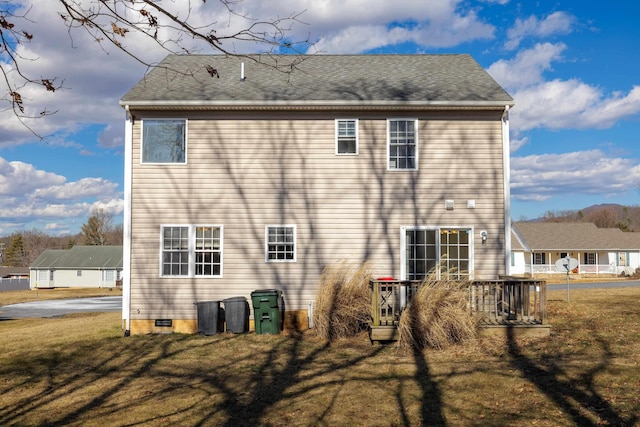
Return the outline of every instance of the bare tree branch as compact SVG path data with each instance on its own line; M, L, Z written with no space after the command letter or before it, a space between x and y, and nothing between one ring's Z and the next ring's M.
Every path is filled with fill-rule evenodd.
M229 23L225 26L215 22L200 24L194 13L195 0L176 2L168 0L57 0L60 7L58 14L70 37L70 44L74 46L74 34L79 30L84 30L107 55L106 45L114 46L137 62L149 67L157 66L155 60L148 59L133 34L151 42L168 53L190 54L205 51L246 58L285 73L291 73L304 58L304 53L311 44L309 39L297 41L288 39L294 24L302 24L300 12L267 20L251 18L238 10L241 0L218 0L209 4L204 0L197 1L203 6L214 10L217 5L228 15ZM30 9L20 13L14 1L0 0L0 105L0 111L11 110L21 123L35 135L39 137L24 120L56 113L32 104L24 96L26 89L35 87L52 92L61 89L64 82L59 76L35 76L23 71L22 64L39 60L22 56L20 48L30 43L38 35L25 31L24 24L37 24L29 19ZM289 62L261 62L259 57L237 52L235 42L254 45L256 52L269 54L286 52L292 54ZM244 20L248 23L241 30L232 30L230 23L233 17ZM41 56L46 58L46 51ZM127 44L128 39L134 43Z

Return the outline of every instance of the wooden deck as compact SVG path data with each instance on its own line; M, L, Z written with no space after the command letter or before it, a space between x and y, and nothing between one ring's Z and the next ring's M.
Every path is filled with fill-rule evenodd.
M550 330L546 316L546 284L544 280L499 279L472 282L469 287L468 307L471 311L483 313L480 335L499 335L518 338L528 336L540 337L549 336ZM374 280L370 282L372 293L372 316L370 334L371 340L375 342L398 340L398 325L402 309L408 304L420 285L421 281Z

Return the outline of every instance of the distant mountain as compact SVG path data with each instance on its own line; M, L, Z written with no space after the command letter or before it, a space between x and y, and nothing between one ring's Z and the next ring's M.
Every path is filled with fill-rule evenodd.
M627 206L616 204L597 204L578 210L556 211L548 211L543 217L535 219L531 221L552 222L586 222L593 223L600 228L619 228L624 231L640 231L640 206Z

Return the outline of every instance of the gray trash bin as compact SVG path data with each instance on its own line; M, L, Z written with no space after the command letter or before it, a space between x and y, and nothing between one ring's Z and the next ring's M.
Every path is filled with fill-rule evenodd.
M222 331L221 324L221 314L220 301L204 301L196 303L197 308L197 312L198 334L203 335L214 335Z
M244 333L249 331L249 305L245 297L233 297L223 300L224 304L226 325L226 331L234 333Z

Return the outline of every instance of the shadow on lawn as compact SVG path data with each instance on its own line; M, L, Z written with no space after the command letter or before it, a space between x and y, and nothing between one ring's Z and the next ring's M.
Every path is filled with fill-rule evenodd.
M236 340L245 345L256 345L255 338L225 335L206 340L190 336L171 335L138 337L113 340L102 347L91 341L74 343L74 349L60 348L17 360L0 372L1 377L14 375L21 380L10 388L0 383L0 395L8 395L18 390L29 397L0 403L0 425L38 424L43 425L68 425L90 420L117 420L120 425L132 425L169 422L182 425L225 425L229 426L260 425L262 417L277 403L327 389L349 380L348 376L331 375L360 364L381 351L384 347L371 347L369 351L339 360L324 357L331 346L329 342L309 347L299 335L284 339L273 339L268 346L258 342L259 348L270 348L266 352L223 360L208 358L205 354L215 354L217 346ZM336 396L312 424L326 424L324 417L332 413L339 401ZM200 367L194 362L195 354L203 354ZM192 361L181 366L183 358Z
M387 347L381 346L363 347L344 356L331 342L314 341L311 346L302 336L280 337L265 337L266 345L259 337L222 335L211 339L175 335L114 339L97 346L95 341L75 342L73 349L59 347L48 352L24 358L3 369L1 376L15 374L21 382L12 384L13 390L0 385L0 393L8 395L17 390L25 397L0 403L0 425L38 424L43 425L71 425L102 420L107 424L141 425L170 423L176 425L223 425L230 426L261 425L266 421L273 423L276 416L283 416L276 424L288 424L300 422L293 408L290 414L285 407L280 415L272 411L287 401L295 402L324 395L302 419L312 425L330 425L344 409L341 395L350 381L361 381L364 385L360 393L375 393L375 388L385 383L373 366L365 370L358 370ZM413 359L416 366L413 376L386 372L386 378L400 387L395 393L399 425L412 425L416 419L406 411L416 402L407 400L411 393L403 389L410 383L419 385L422 423L426 425L445 425L440 393L422 353L416 352ZM258 355L245 351L243 356L223 358L207 358L221 346L234 342L241 346L252 346L263 351ZM346 408L352 412L358 413L358 408Z
M607 342L602 339L597 339L602 351L601 361L594 360L594 366L577 376L562 368L556 359L552 357L547 357L536 360L527 357L521 350L514 335L513 329L509 328L507 332L511 364L527 379L552 400L556 405L574 421L575 425L584 426L610 425L619 426L632 426L640 419L637 415L627 419L618 414L608 401L601 396L596 389L595 382L596 376L608 367L613 356Z

